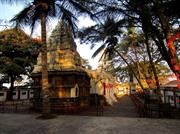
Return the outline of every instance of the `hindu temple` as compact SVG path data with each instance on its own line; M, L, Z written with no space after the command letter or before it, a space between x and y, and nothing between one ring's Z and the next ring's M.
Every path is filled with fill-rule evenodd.
M49 87L51 95L51 98L52 102L57 101L59 102L57 103L63 103L69 104L74 102L75 103L76 101L76 106L79 105L83 105L87 104L88 106L88 97L90 93L90 79L88 75L83 67L82 63L82 59L76 49L76 44L73 38L72 32L71 31L69 27L63 22L59 22L53 31L50 37L49 38L47 45L48 67L48 73ZM34 81L34 97L36 98L40 98L41 96L41 53L40 53L37 59L37 63L34 67L32 77Z

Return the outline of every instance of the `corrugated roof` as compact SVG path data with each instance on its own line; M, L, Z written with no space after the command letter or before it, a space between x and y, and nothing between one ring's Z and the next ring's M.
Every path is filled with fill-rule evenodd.
M174 81L171 81L161 86L162 87L177 87L178 83L178 81L176 80L172 80Z

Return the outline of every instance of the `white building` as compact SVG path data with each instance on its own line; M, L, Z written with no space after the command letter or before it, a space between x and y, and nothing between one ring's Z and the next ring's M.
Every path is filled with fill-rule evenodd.
M7 97L7 88L2 86L0 86L0 101L6 101Z
M117 101L117 100L114 95L114 94L118 92L118 89L115 88L115 81L110 74L106 73L106 72L99 69L95 70L89 70L88 73L91 77L91 86L90 93L92 94L96 94L101 95L105 97L107 103L111 105L115 102Z
M162 86L161 87L161 96L162 94L161 98L163 103L169 103L172 107L176 108L180 108L180 89L177 88L177 84L178 84L177 80L173 80L175 81L170 81L170 82Z
M26 100L32 98L33 98L34 94L33 90L29 88L25 87L21 86L23 87L20 86L19 87L15 87L15 90L13 92L13 100ZM8 97L9 92L7 88L3 88L3 90L1 86L0 89L0 101L6 101L7 99L7 95Z

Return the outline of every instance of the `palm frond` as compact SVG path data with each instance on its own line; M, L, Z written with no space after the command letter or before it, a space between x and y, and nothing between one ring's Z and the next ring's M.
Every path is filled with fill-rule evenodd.
M107 49L105 49L102 54L98 61L100 62L106 55L107 53Z
M26 3L28 1L26 0L0 0L0 3L4 3L13 4L22 3Z
M59 11L58 4L57 5L55 1L57 0L49 0L48 9L47 11L49 12L47 12L48 16L52 17L56 17Z
M101 52L106 48L106 44L105 43L103 44L93 53L92 58L94 58Z
M101 29L98 29L97 25L96 25L89 27L81 30L80 32L79 30L78 36L81 40L83 43L89 43L90 42L91 43L100 42L104 40L105 40L103 35L101 31L99 30ZM92 49L93 47L95 45L92 45Z
M37 21L39 18L39 16L32 16L30 27L31 29L31 36L33 34L35 27L37 23Z
M16 27L18 27L22 25L27 25L31 16L33 15L33 9L32 11L33 7L32 5L29 5L26 7L15 16L15 17L10 20L10 22L11 22L15 23Z
M60 10L61 10L61 14L60 19L62 20L70 26L72 31L73 31L73 35L75 35L75 32L77 28L76 22L79 21L77 19L72 12L71 12L65 8L63 7L65 6L59 6Z
M69 4L70 2L74 8L81 13L86 13L92 18L94 18L94 16L90 10L89 11L87 7L85 7L85 6L81 1L81 3L78 1L73 0L69 0Z

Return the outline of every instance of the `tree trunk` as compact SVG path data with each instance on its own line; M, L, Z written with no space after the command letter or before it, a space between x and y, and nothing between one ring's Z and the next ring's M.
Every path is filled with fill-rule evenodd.
M141 73L146 80L146 82L150 89L150 86L148 82L147 83L148 75L147 77L146 72L143 65L142 67L141 64L138 62L137 64L131 57L131 61L132 61L134 65L137 65L138 71L139 75L140 73L139 80L141 77ZM137 59L136 61L138 61ZM141 72L141 70L142 70L142 71Z
M114 49L115 52L121 57L128 67L132 72L134 76L138 82L140 86L142 89L143 91L144 89L144 88L142 84L135 73L135 72L130 65L126 60L119 52L118 50Z
M50 113L50 103L49 101L50 95L48 79L48 71L47 56L47 51L46 36L46 19L45 14L41 14L41 32L42 46L43 44L42 51L42 55L41 59L42 65L41 72L42 70L42 90L43 104L42 111L44 115L46 115Z
M14 76L10 76L10 86L9 90L10 90L8 97L9 98L7 99L12 101L13 100L13 96L14 86L15 77Z
M142 5L138 5L143 7L140 7L141 11L140 14L142 22L142 29L145 35L145 42L148 55L150 63L155 79L156 85L156 91L158 95L158 100L161 100L159 99L160 95L159 93L161 92L157 91L158 90L160 90L159 82L156 71L153 61L153 59L152 59L149 47L148 38L149 40L148 35L149 35L153 34L151 32L153 28L152 28L153 26L151 20L151 15L149 10L144 4L144 6Z
M161 25L161 30L158 29L156 25L155 27L152 22L152 17L150 13L149 8L142 3L141 2L137 3L137 8L141 9L140 10L139 14L138 12L136 13L140 15L141 22L143 26L142 27L146 29L147 34L151 34L150 35L155 42L158 47L159 50L163 58L168 64L170 68L177 77L178 79L179 77L179 83L180 83L180 70L176 70L174 66L171 61L172 57L167 48L166 44L168 43L169 33L170 33L169 18L166 16L164 14L165 9L163 9L159 0L155 0L151 2L153 2L156 8L155 11L157 18L158 18ZM175 61L176 59L175 64L176 66L180 66L180 63L177 57L177 55L178 54L174 53ZM164 39L166 39L166 43L165 44ZM179 84L179 88L180 88L180 84Z
M147 36L146 37L145 41L146 39L146 44L145 42L146 46L146 47L149 59L152 70L155 78L156 83L156 87L159 88L160 88L159 81L156 70L155 66L153 62L153 61L150 50Z
M163 36L156 27L152 26L151 26L152 31L152 35L151 35L153 39L156 43L156 46L157 44L159 51L160 49L161 54L165 60L168 64L170 68L176 76L178 81L179 81L179 83L178 87L180 88L180 62L177 55L175 48L173 44L173 41L171 45L171 46L172 47L167 49L167 44L170 43L168 38L172 38L170 36L170 32L169 23L165 16L164 15L160 10L158 13L158 15L162 24L162 28L165 36L164 38L161 36ZM164 43L163 39L166 38L164 39L166 39L166 43ZM172 48L174 52L172 54ZM157 38L158 40L155 39Z
M154 75L156 87L156 93L158 97L158 100L160 103L161 99L160 86L159 81L156 70L155 65L154 65L150 50L148 41L148 37L146 33L145 34L145 42L148 55L151 67L152 71Z
M154 35L151 35L156 44L157 45L159 50L161 54L164 59L168 64L173 73L177 76L177 79L179 79L179 84L180 82L180 70L175 68L175 66L179 67L180 69L180 62L176 53L176 51L174 51L173 55L170 48L168 52L166 45L165 47L166 44L163 41L163 39L160 34L158 30L156 28L152 28L154 29ZM173 47L171 48L175 50L174 47L173 42L171 47Z
M169 19L166 15L165 17L164 11L167 9L165 9L161 6L161 2L159 0L155 0L151 2L155 3L154 4L156 8L155 7L155 12L157 16L159 19L159 21L161 25L162 31L164 34L164 36L166 40L167 41L170 31Z

